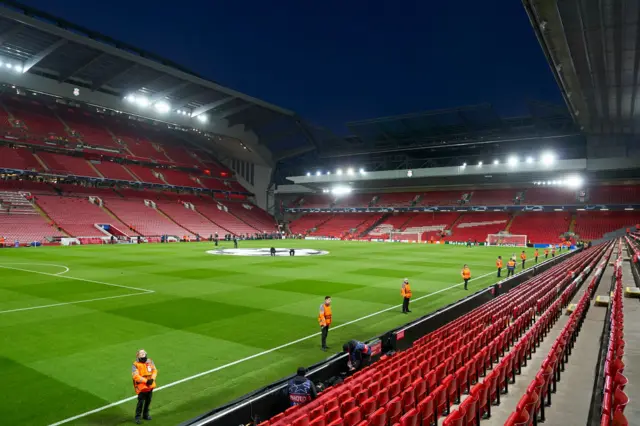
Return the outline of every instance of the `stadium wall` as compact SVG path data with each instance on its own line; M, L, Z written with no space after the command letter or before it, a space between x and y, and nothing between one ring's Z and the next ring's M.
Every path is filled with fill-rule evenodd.
M420 318L367 341L374 349L379 347L372 359L374 363L382 354L410 348L415 340L460 317L496 297L509 291L530 278L543 272L581 251L575 250L558 256L482 290ZM289 405L284 390L287 383L293 376L289 376L198 417L182 424L179 426L226 426L236 424L257 424L287 409ZM337 377L345 377L348 371L345 354L340 353L310 367L307 376L315 383L330 383Z

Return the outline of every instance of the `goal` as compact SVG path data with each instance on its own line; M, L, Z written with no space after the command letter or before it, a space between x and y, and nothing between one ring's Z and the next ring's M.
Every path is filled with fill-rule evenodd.
M411 231L389 231L389 241L404 241L422 243L422 237L423 233L419 232Z
M528 241L526 235L502 234L489 234L486 241L488 246L526 246Z

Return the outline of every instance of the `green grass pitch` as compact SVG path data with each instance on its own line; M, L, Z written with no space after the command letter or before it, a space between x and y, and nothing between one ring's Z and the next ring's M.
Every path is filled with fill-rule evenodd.
M461 286L446 289L461 282L460 271L464 262L470 265L473 275L470 292L495 282L495 258L501 254L505 258L522 249L426 245L317 241L240 242L240 248L289 247L329 250L329 255L302 257L246 257L209 255L210 243L0 249L0 423L8 425L49 425L134 396L129 369L138 348L145 348L157 364L159 386L172 385L155 393L152 407L153 425L175 425L291 373L300 365L310 365L329 356L320 350L320 337L303 338L318 332L317 311L325 295L332 295L334 322L328 341L334 353L350 338L367 339L468 295ZM67 423L79 425L116 425L132 423L135 402L127 401ZM400 285L405 276L411 280L414 298L411 315L401 315L400 308L383 311L400 303ZM215 371L174 384L181 380L215 369ZM528 249L529 265L534 250Z

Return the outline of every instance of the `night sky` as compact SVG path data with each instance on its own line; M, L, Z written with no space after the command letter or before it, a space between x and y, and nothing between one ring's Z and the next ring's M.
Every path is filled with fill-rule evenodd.
M147 0L111 0L97 3L85 0L23 0L24 4L37 8L172 60L211 80L297 112L307 120L330 128L340 134L347 134L344 122L391 115L489 102L504 116L526 114L525 101L536 100L563 104L560 94L520 1L504 0L405 1L401 0L249 1L244 0L163 2Z

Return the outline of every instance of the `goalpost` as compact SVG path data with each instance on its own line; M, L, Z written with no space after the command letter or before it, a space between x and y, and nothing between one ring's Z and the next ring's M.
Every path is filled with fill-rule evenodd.
M528 241L526 235L504 234L489 234L486 241L488 246L526 246Z
M418 243L422 243L422 232L408 231L389 231L389 240L392 241L396 240L399 241L415 241Z

